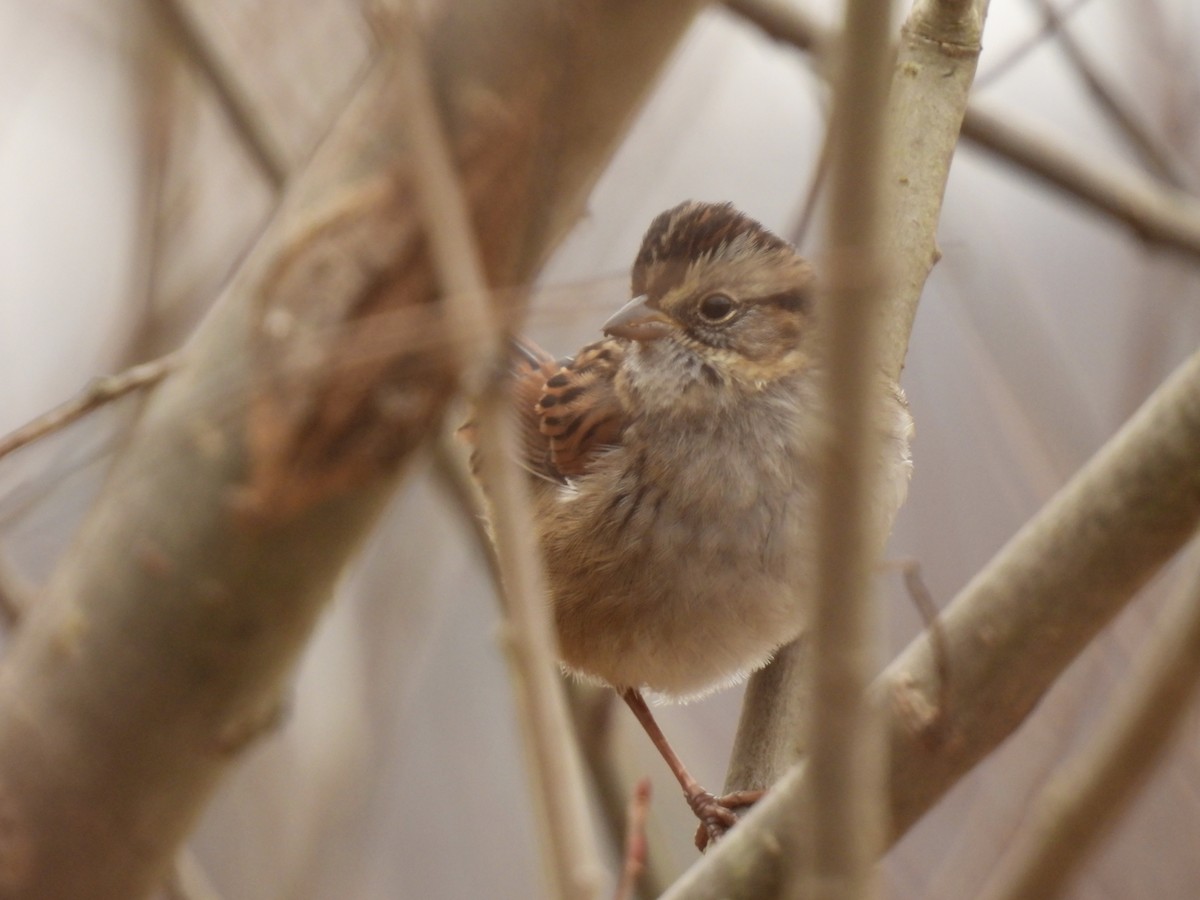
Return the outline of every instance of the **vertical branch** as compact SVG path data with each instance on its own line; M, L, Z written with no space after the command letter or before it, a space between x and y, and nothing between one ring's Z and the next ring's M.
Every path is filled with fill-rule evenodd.
M473 237L467 202L456 175L430 83L424 49L406 12L392 14L397 56L410 110L417 195L428 231L437 275L452 328L452 338L468 390L488 378L478 398L477 425L481 475L489 490L499 575L505 594L518 714L539 810L543 840L548 843L548 867L557 897L590 898L598 894L600 873L582 773L556 663L555 641L532 524L532 510L523 474L515 461L517 441L503 371L503 334L494 322L480 251Z
M935 234L944 190L980 49L980 37L986 0L976 3L918 0L903 27L888 102L885 232L892 252L892 288L880 313L883 334L878 362L887 376L899 377L919 297L936 256ZM800 800L808 786L808 770L798 765L781 778L762 803L721 844L682 878L666 896L674 898L756 897L778 894L788 876L782 869L796 854L771 852L772 847L791 847L810 840L812 822ZM731 769L743 781L726 783L729 788L767 783L778 774L780 762L804 737L793 730L795 698L806 690L801 668L790 655L788 669L778 674L773 666L755 675L748 694ZM797 11L765 0L738 0L729 4L774 37L825 55L833 43L814 21ZM745 723L760 721L775 723L752 740ZM774 749L763 752L764 741Z
M898 380L903 366L917 306L929 274L939 255L936 243L937 228L950 167L956 149L981 48L982 31L989 0L917 0L902 29L889 101L887 133L889 143L886 175L888 208L886 218L887 239L894 254L893 291L886 304L881 364L885 373Z
M812 830L806 897L853 898L874 895L874 864L884 836L882 735L877 714L867 703L866 688L877 664L877 631L871 587L875 545L869 512L879 453L877 423L882 401L877 370L880 306L888 288L888 264L883 245L881 192L884 148L882 130L890 67L890 3L885 0L854 0L848 2L832 118L829 182L829 245L822 322L827 342L825 401L832 428L823 468L817 541L817 575L812 634L813 648L809 770Z

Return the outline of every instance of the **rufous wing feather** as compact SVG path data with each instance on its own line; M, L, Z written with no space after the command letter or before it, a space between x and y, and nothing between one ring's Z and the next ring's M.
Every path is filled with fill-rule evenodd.
M614 378L625 350L624 341L607 339L586 346L572 359L566 361L544 384L543 391L534 408L539 420L539 431L548 444L550 461L554 471L563 479L584 475L594 458L606 449L619 443L624 424L624 414L614 386Z
M573 358L557 360L528 339L513 339L511 396L517 416L522 465L534 476L563 484L570 478L585 474L592 460L605 449L619 443L624 424L624 417L613 383L625 349L622 341L608 339L586 346ZM475 423L471 418L459 430L459 436L470 445L475 445ZM472 452L472 470L477 472L476 454Z

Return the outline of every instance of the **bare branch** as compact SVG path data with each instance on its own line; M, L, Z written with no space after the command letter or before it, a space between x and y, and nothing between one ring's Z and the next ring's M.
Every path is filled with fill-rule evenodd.
M93 379L77 396L19 428L0 438L0 458L67 426L100 407L135 391L155 385L180 364L176 354L169 354L154 360L137 365L116 374Z
M601 875L578 755L558 672L555 640L533 528L533 516L523 473L516 461L516 440L507 387L501 372L505 332L495 326L479 249L471 233L469 209L451 160L448 140L442 130L422 46L408 17L398 12L391 19L411 117L417 193L429 232L437 277L442 288L467 384L477 386L486 375L495 373L497 383L481 392L476 413L481 474L489 490L500 580L505 592L516 707L543 823L542 836L548 844L548 865L557 896L568 898L597 897Z
M183 55L197 67L214 89L233 127L262 173L276 190L281 189L288 175L290 167L286 152L268 131L262 118L256 112L239 79L224 63L209 37L196 23L188 7L188 0L149 0L150 7L158 12L164 28L180 48Z
M648 777L644 777L636 783L628 804L625 829L626 835L623 865L614 900L633 900L637 885L646 867L648 847L645 834L645 827L651 795L651 783Z
M1179 251L1193 257L1200 256L1200 202L1187 194L1165 188L1133 169L1115 164L1104 164L1077 154L1030 127L1015 123L1011 114L1001 116L974 102L963 122L962 136L1006 162L1010 162L1089 207L1123 223L1142 240Z
M1059 46L1102 111L1125 137L1130 146L1153 175L1176 189L1185 190L1192 179L1187 169L1170 148L1160 141L1146 128L1137 112L1120 98L1115 90L1101 74L1081 44L1076 40L1066 19L1057 9L1053 0L1032 0L1055 35Z
M940 617L951 658L950 702L955 715L949 735L938 723L938 654L928 634L917 638L871 688L885 706L891 761L892 840L898 839L965 774L1015 730L1067 666L1155 572L1194 535L1200 515L1200 356L1198 352L1163 384L1110 442L986 565ZM776 895L781 883L779 849L803 833L804 768L800 765L789 772L724 841L668 892L667 898L749 898Z
M935 237L945 185L978 54L982 12L966 11L964 21L944 17L940 6L918 3L903 30L889 101L887 179L890 192L886 231L892 253L894 285L880 314L882 321L881 368L890 376L898 379L921 291L937 255ZM779 775L784 764L797 761L805 739L790 729L764 733L764 723L783 724L796 719L808 697L795 650L780 655L790 671L786 678L771 666L751 678L726 788L760 787ZM761 0L738 0L732 5L740 12L750 12L774 33L823 55L830 41L824 31L800 11ZM733 782L734 772L746 783Z
M344 566L368 530L414 451L434 432L456 387L427 244L415 207L408 121L393 59L383 59L369 72L308 164L294 175L272 221L141 414L76 540L0 664L0 808L4 816L0 893L12 898L129 900L158 884L206 799L274 700ZM564 14L536 0L513 0L501 8L464 2L440 4L429 38L434 76L489 280L522 284L578 215L589 188L696 7L666 0L588 0ZM392 354L369 354L365 365L340 365L378 334L375 316L388 314L419 329ZM230 417L228 397L251 398Z
M986 900L1020 900L1031 897L1051 899L1064 893L1074 873L1131 803L1139 787L1170 748L1200 680L1200 559L1194 552L1189 570L1161 621L1137 658L1134 672L1084 750L1057 773L1036 799L1029 824L1018 837L1016 845L980 896Z
M1166 188L1134 169L1114 163L1105 167L1067 148L1044 133L1027 126L1013 124L1008 114L1002 119L977 101L970 104L962 120L961 137L1017 166L1095 210L1128 226L1139 238L1193 256L1200 255L1200 203L1186 193ZM774 37L820 56L831 47L829 34L811 17L794 7L785 7L772 0L729 0L729 5ZM933 80L936 71L915 65L909 72L921 80ZM900 324L886 343L889 352L907 345L907 338L898 342ZM928 150L930 158L954 152L940 144ZM938 116L937 105L928 104L927 114ZM932 264L935 251L931 242L928 266ZM898 238L905 238L907 225L896 233ZM913 129L914 140L919 140L921 132ZM898 363L903 359L902 353L891 361ZM903 79L897 79L897 88L906 83ZM924 196L923 188L912 192ZM923 235L923 227L912 231Z
M872 591L878 527L871 519L872 499L881 478L879 421L883 400L878 372L881 306L890 293L890 260L885 249L883 204L884 144L882 130L891 66L891 21L889 0L852 0L847 6L829 143L829 230L822 317L828 343L824 401L832 429L824 452L817 524L817 562L812 627L812 685L809 769L811 841L807 858L801 853L789 857L807 880L809 896L833 898L863 898L875 894L875 863L884 835L882 734L877 711L867 703L866 688L877 667L877 627Z

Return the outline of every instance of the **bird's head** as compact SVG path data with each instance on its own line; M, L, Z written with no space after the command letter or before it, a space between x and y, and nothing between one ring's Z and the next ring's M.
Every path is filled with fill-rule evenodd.
M757 391L808 366L807 338L813 327L814 280L811 266L796 253L793 247L730 205L688 201L657 216L650 225L632 269L633 298L604 325L604 333L633 342L631 364L642 369L669 370L673 381L685 390L705 383L711 388L729 386Z

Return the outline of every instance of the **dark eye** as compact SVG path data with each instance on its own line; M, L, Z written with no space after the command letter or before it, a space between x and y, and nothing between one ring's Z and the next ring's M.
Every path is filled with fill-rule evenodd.
M698 307L698 312L702 318L711 323L718 323L729 319L737 309L737 303L727 295L716 293L707 296L701 301Z

